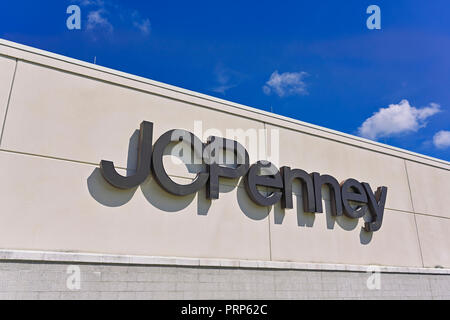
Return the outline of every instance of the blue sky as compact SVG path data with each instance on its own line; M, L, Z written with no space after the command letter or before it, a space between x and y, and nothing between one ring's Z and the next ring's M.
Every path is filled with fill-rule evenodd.
M450 161L450 22L448 15L450 4L448 0L419 1L411 0L381 1L261 1L122 1L118 0L40 1L2 1L0 13L0 37L9 40L90 62L96 57L97 64L225 99L344 132L365 137L395 146ZM366 27L367 7L374 4L381 8L381 30L370 30ZM81 9L81 30L67 30L67 6L77 4Z

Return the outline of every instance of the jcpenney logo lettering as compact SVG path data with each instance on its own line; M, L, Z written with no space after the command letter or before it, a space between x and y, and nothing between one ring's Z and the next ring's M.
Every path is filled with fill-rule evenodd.
M345 215L350 218L357 219L363 217L369 211L370 221L365 222L365 230L371 232L379 230L382 224L385 204L387 195L387 187L378 187L375 194L368 183L361 183L354 179L347 179L340 184L335 178L329 175L322 175L316 172L309 174L303 170L284 166L279 170L271 163L267 161L260 161L250 166L248 152L239 142L232 140L214 136L208 137L206 144L189 131L177 129L169 131L160 136L152 148L153 134L153 123L145 121L140 124L137 170L135 174L130 176L122 176L116 170L112 161L101 160L100 167L103 177L114 187L122 189L129 189L139 186L152 172L155 179L162 188L173 195L183 196L194 193L206 186L206 196L210 199L219 199L219 177L235 179L244 176L245 187L250 198L257 204L261 206L270 206L280 201L282 208L293 208L292 187L293 180L298 180L302 187L303 208L305 212L323 212L322 199L322 186L327 185L330 191L331 205L331 214L335 216ZM198 173L192 183L186 185L178 184L171 179L165 169L163 162L164 151L170 144L174 144L183 142L184 148L180 148L178 154L185 162L204 165L206 169ZM271 188L272 192L262 192L259 187ZM233 159L227 163L230 153Z

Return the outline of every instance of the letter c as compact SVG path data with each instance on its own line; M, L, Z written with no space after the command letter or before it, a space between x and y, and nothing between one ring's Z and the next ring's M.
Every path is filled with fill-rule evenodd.
M170 178L165 170L163 162L164 149L172 142L179 142L183 141L188 142L193 150L198 154L202 155L203 153L204 146L200 139L193 134L185 130L177 129L175 130L171 130L165 133L158 139L154 145L152 159L152 168L155 179L162 188L168 192L175 195L182 196L188 195L196 192L204 186L208 180L209 174L207 173L198 173L196 177L192 183L185 185L176 183Z

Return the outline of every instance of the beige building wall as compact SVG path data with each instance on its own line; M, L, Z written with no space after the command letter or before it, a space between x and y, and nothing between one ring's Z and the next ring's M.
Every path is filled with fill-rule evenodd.
M0 45L0 115L2 126L0 146L0 248L8 250L28 250L156 256L365 265L376 265L432 268L438 266L450 269L450 212L447 205L450 192L450 163L378 143L149 80L1 40ZM174 197L163 191L151 177L137 189L125 191L118 190L105 183L98 169L99 160L112 160L124 173L134 170L136 163L136 131L143 120L154 122L154 140L170 129L182 128L193 132L195 121L202 121L203 130L215 129L225 133L227 129L258 130L265 132L266 153L250 159L252 163L262 159L269 159L273 148L269 132L278 129L280 142L279 164L335 176L339 181L351 177L369 183L373 187L388 186L388 196L382 229L372 234L362 230L364 221L331 216L329 212L311 214L302 212L301 192L295 188L294 209L282 210L278 204L270 208L256 206L248 197L241 182L221 180L220 198L213 201L206 200L204 190L192 196ZM176 181L188 183L193 176L184 166L169 165L168 170ZM329 196L325 189L324 206L329 209Z

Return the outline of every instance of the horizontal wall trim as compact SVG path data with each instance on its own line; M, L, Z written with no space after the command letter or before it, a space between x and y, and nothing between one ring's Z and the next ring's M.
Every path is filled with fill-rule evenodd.
M162 266L197 267L242 268L259 269L305 270L308 271L330 271L353 272L368 272L371 266L367 265L329 264L273 261L240 260L234 259L220 259L198 258L174 257L150 256L124 255L118 255L87 253L39 251L13 250L0 250L0 262L9 262L24 261L22 262L75 263L106 264L135 265ZM382 273L434 274L443 275L450 275L450 269L438 268L398 267L390 266L377 266Z
M47 62L38 61L37 57L42 57L65 63L74 66L91 70L130 81L151 86L144 91L151 93L165 96L168 98L173 98L172 93L183 95L188 98L193 98L203 102L198 105L219 110L210 104L217 104L221 106L220 111L240 116L249 117L240 114L238 110L260 116L256 120L272 125L285 128L328 139L373 151L390 155L400 158L447 170L449 170L450 162L377 142L305 122L243 105L163 83L85 62L2 39L0 39L0 54L7 57L11 57L23 61L27 61L51 68L55 68L61 70L73 73L75 71L68 71L60 67L54 66ZM163 90L167 93L158 93L151 91L150 87ZM118 81L109 79L108 82L114 84L121 85ZM106 81L97 75L88 77ZM86 75L79 69L76 73L82 75ZM342 139L348 139L348 142L343 141ZM383 151L377 149L381 147Z

